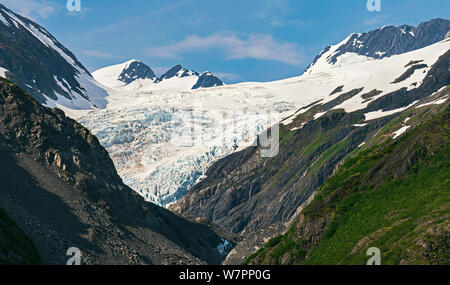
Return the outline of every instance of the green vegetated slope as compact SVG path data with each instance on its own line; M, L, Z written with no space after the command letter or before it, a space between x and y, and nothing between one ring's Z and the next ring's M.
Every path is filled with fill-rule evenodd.
M396 111L410 105L430 104L420 109L436 109L432 100L447 98L449 90L444 90L450 83L450 50L440 57L430 69L421 84L415 88L402 88L381 96L381 90L369 88L362 86L340 94L332 100L320 100L299 109L291 116L282 121L279 130L279 150L276 156L267 158L261 156L262 146L250 147L215 162L208 169L203 180L194 186L176 203L170 206L170 210L187 217L200 217L238 235L241 239L236 247L227 257L225 264L239 264L264 245L267 239L284 233L310 198L340 167L348 158L353 156L363 148L368 147L395 136L394 133L408 126L412 129L425 121L430 113L416 114L415 106L407 111L416 115L406 123L396 119L407 114ZM365 108L348 113L339 106L342 102L358 98L363 98L367 104ZM384 114L385 116L366 121L366 114L381 111L394 111Z
M301 213L287 233L272 239L261 249L246 260L244 264L364 264L368 261L367 248L378 247L381 251L381 264L450 264L450 124L450 109L447 101L443 106L408 110L381 130L379 134L366 144L367 148L360 150L349 159L344 164L318 191L314 199ZM395 140L385 134L397 130L399 121L407 116L411 116L410 121L417 121L427 117L422 123Z
M8 215L0 207L0 264L40 264L42 263L37 250L33 243Z

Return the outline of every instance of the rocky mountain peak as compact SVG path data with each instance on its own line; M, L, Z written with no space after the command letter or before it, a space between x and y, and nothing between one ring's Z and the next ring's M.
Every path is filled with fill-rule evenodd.
M156 76L152 69L148 66L141 62L136 60L132 60L126 63L124 68L120 74L118 79L126 84L128 84L138 79L148 79L155 80Z
M201 74L195 71L186 68L179 64L175 65L158 78L150 67L138 60L131 60L124 63L106 67L93 72L93 75L96 80L106 86L113 88L121 88L131 84L137 80L142 79L148 82L138 82L130 88L150 88L154 89L163 88L181 88L184 90L220 86L224 84L220 79L208 71ZM176 79L176 80L162 84L157 84L169 79Z
M207 71L200 75L198 80L196 84L192 87L192 89L196 89L200 88L209 87L223 86L224 84L218 77L214 76L211 72Z
M450 30L450 20L437 18L420 24L416 27L406 25L398 26L388 25L368 32L351 34L343 41L337 45L327 47L316 57L311 65L307 68L307 72L324 55L327 63L332 65L336 63L338 57L347 53L352 53L373 58L378 59L404 53L425 47L445 39Z
M175 77L181 78L189 76L196 76L200 75L196 72L185 68L179 64L177 64L162 75L159 79L159 81L166 80L164 79L169 79Z
M430 45L444 39L450 28L450 21L442 19L434 19L427 22L421 23L417 28L412 26L404 25L397 27L391 25L382 27L378 29L365 33L352 35L349 40L338 49L336 54L331 57L330 61L334 63L339 55L348 52L354 52L358 54L374 58L381 58L414 50Z

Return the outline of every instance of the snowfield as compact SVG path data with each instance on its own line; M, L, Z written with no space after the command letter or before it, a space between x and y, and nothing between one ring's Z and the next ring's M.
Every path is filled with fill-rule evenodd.
M62 107L68 115L76 119L92 131L109 152L124 182L140 194L147 200L166 207L180 199L190 187L203 178L209 165L219 159L252 144L255 140L256 135L273 124L286 118L282 123L287 124L297 115L296 111L315 102L326 103L353 89L364 88L360 93L335 107L350 112L365 108L370 101L404 87L411 89L419 86L431 67L443 53L450 49L450 41L443 41L422 49L399 55L379 59L375 59L349 53L340 56L334 65L326 61L347 39L322 54L321 58L301 76L273 82L262 83L252 82L195 90L186 90L178 77L166 81L165 86L156 88L154 82L138 82L139 88L123 86L116 89L109 89L108 105L105 109L78 111ZM409 78L394 84L393 81L401 76L411 66L405 66L413 60L422 60L428 67L416 70ZM400 110L375 111L365 115L368 121ZM362 95L375 89L382 92L368 100L363 99ZM183 122L188 125L186 129L195 131L179 134ZM330 95L333 90L343 85L341 92ZM324 114L319 113L316 118Z

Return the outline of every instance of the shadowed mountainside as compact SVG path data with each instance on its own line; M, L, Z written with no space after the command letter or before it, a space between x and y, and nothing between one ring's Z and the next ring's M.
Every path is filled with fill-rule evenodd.
M44 107L9 81L0 78L0 145L1 165L0 206L34 242L43 262L47 264L64 264L67 259L66 252L69 247L78 247L82 251L83 263L88 264L182 264L219 263L224 257L217 249L224 241L207 225L187 221L162 208L146 202L137 194L123 183L106 151L88 130L76 122L66 117L62 111ZM36 259L30 258L29 262L34 263Z

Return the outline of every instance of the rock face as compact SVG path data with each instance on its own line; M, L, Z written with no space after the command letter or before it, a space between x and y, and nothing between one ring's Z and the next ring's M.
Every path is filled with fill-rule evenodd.
M4 79L0 79L0 159L1 163L0 176L0 206L34 242L43 262L47 264L65 264L67 259L66 252L69 247L78 247L82 252L82 263L87 264L182 264L219 263L227 252L219 253L218 248L224 244L223 239L206 225L187 221L158 206L145 202L142 198L123 183L106 151L88 130L73 120L66 118L62 111L44 107L12 83Z
M164 81L162 80L169 79L175 77L181 78L189 76L198 76L198 73L194 71L186 69L180 65L178 64L170 69L162 75L161 76L158 81Z
M386 26L373 31L360 34L355 34L351 35L347 42L338 48L336 53L328 60L334 64L340 55L350 52L374 58L381 58L403 53L422 48L445 39L446 34L450 31L450 21L445 19L434 19L427 22L422 23L417 27L405 25L397 27L391 26Z
M277 232L282 232L312 195L336 170L349 155L368 139L374 136L399 113L368 121L364 121L365 114L379 110L394 110L426 98L441 88L450 84L450 51L442 55L430 70L419 88L408 90L403 88L373 100L364 109L348 113L341 110L331 110L343 100L347 100L360 93L362 89L356 89L338 96L336 99L324 104L317 102L306 111L294 118L289 125L280 125L280 142L278 155L272 158L261 158L260 147L251 147L222 159L211 166L206 173L206 178L196 185L179 201L169 209L186 216L200 216L228 230L241 235L243 241L228 258L228 263L241 263L255 248L263 245L255 241L254 236L262 236L269 237ZM372 97L379 92L374 90L362 96ZM316 115L328 110L326 114L316 119Z
M332 65L336 63L337 58L347 53L355 53L360 55L378 59L404 53L422 48L443 40L447 38L450 31L450 21L446 19L438 19L440 18L421 23L418 27L403 25L398 27L392 26L387 26L368 32L356 34L352 34L336 46L327 46L313 61L307 68L305 72L310 71L319 60L326 55L325 61ZM333 54L327 53L333 48Z
M211 73L209 72L205 72L200 75L198 80L196 84L192 87L192 89L205 88L211 87L222 86L223 84L223 82L218 78Z
M222 81L211 73L207 72L200 74L197 72L187 69L180 65L174 66L158 78L155 75L151 68L139 61L135 60L131 60L124 63L103 68L92 73L97 81L108 87L121 90L123 88L127 90L133 89L150 90L186 90L219 86L223 85Z
M156 80L156 77L152 69L146 65L141 62L137 61L133 61L125 68L119 76L119 80L125 83L126 84L128 84L132 82L137 79L147 79Z
M191 76L199 77L197 81L192 88L193 89L221 86L224 84L220 79L215 76L210 72L205 72L199 75L199 73L185 68L180 65L176 65L163 74L158 80L160 82L164 80L176 77L181 78Z
M96 84L90 73L77 59L72 53L61 44L46 30L41 26L13 12L0 4L0 36L1 40L0 51L0 67L8 70L6 76L35 98L39 103L52 105L55 100L65 106L75 109L88 109L94 107L103 108L106 104L106 92Z

